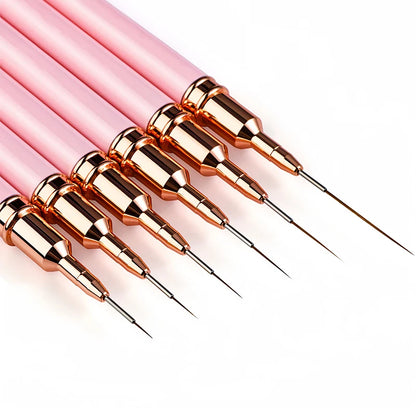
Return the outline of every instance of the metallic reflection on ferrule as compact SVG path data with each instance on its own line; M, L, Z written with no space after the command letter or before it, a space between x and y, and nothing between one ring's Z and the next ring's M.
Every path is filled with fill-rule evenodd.
M159 144L162 149L176 154L200 173L206 176L217 175L247 197L257 202L261 202L262 198L268 197L266 193L256 181L250 177L236 165L229 160L228 150L224 144L219 141L212 135L196 124L193 116L189 112L185 111L175 104L168 104L156 112L150 121L147 129L148 133L157 139Z
M138 255L113 234L111 220L81 195L79 187L71 182L64 175L56 174L48 177L39 184L32 197L32 202L41 209L44 214L50 221L55 220L85 247L89 249L101 249L127 270L142 279L149 270L147 266Z
M103 302L108 293L104 285L72 256L70 242L48 224L40 215L40 210L32 205L24 196L13 196L0 203L0 232L2 237L7 244L15 246L23 252L33 261L44 270L49 272L60 271L77 286L87 294L96 299Z
M263 133L263 128L260 119L231 97L227 89L215 82L215 80L209 77L204 77L199 79L189 86L182 99L182 106L188 111L192 112L200 124L209 127L219 135L238 148L253 148L282 169L292 174L297 175L302 166L293 155L288 152L272 139Z
M95 199L126 225L133 226L139 224L168 247L179 253L183 253L189 245L179 232L152 210L151 200L149 195L121 172L118 163L110 158L103 152L97 151L86 154L75 166L70 178L80 186L86 196Z
M65 175L59 174L55 174L50 176L41 182L36 188L32 197L32 203L40 208L46 219L50 222L57 222L82 244L85 248L99 248L101 238L111 232L111 226L108 218L99 210L87 201L81 194L79 187L70 181Z
M87 197L96 199L110 209L113 214L127 225L136 225L141 214L150 208L150 200L149 196L124 175L121 172L117 163L106 156L104 152L97 151L86 154L75 166L71 175L71 179L80 186L84 193Z
M110 148L109 153L110 157L118 162L122 168L124 173L130 176L135 176L142 181L154 192L164 200L174 200L178 199L207 221L221 228L228 220L221 210L196 189L190 185L189 174L186 169L180 165L158 148L155 138L147 136L139 129L135 128L131 128L123 132L115 139Z

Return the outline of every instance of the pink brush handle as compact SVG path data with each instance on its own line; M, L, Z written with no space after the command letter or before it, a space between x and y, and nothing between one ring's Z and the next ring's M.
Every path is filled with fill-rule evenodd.
M45 51L114 106L145 129L151 117L158 109L171 102L171 99L121 61L97 42L51 7L41 0L3 0L0 9L1 16Z
M57 173L57 169L21 139L7 127L0 122L0 175L19 190L24 195L31 197L36 187L42 180L51 175Z
M117 135L134 124L51 58L43 52L11 26L0 18L0 68L9 74L22 85L102 150L107 151L111 143Z
M73 22L101 44L156 86L175 101L181 103L183 94L192 83L207 75L167 45L117 9L105 0L44 0Z
M23 87L4 72L0 70L0 120L21 137L61 171L69 176L76 162L89 152L96 150L95 146L81 135L55 113L47 107Z
M19 195L19 192L7 182L0 176L0 203L6 199L10 197L15 195Z

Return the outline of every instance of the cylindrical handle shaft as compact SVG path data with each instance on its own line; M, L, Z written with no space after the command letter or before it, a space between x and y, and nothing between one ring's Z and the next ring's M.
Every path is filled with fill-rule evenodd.
M82 29L148 80L177 102L181 102L183 94L190 84L205 75L203 71L198 68L178 53L113 6L105 0L44 0Z
M2 17L30 39L46 52L112 104L116 101L125 103L125 108L121 111L129 117L129 109L133 102L135 113L139 120L141 126L145 126L151 117L157 110L171 101L165 94L135 72L84 32L75 26L58 12L42 1L20 0L3 0L0 12Z

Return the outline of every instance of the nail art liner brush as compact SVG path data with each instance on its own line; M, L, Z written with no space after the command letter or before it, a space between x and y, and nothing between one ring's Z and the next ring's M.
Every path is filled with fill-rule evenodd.
M317 181L312 177L308 174L302 170L299 170L299 175L324 193L328 195L362 220L380 233L394 243L412 255L414 255L413 253L401 244L387 234L378 227L356 211L329 191L326 187Z
M110 298L109 292L102 282L80 263L72 254L71 243L44 220L39 209L33 205L10 184L0 176L0 234L6 244L17 247L35 263L47 272L60 272L87 295L100 302L106 301L131 322L143 330L136 322L136 320ZM20 184L24 188L26 184Z
M113 300L109 297L105 297L105 302L106 302L119 313L132 324L136 326L151 338L153 338L150 334L139 325L135 319Z
M174 300L179 305L193 316L197 318L191 311L175 298L175 296L165 287L158 281L149 274L146 274L146 279L150 282L163 293L170 299Z
M241 298L243 297L227 283L220 277L214 272L214 270L203 261L190 250L186 250L185 254L189 256L192 260L205 270L206 272L215 277L232 291L238 296Z
M238 148L252 148L281 169L295 176L300 175L320 189L383 235L411 254L414 254L328 191L303 171L301 163L289 152L273 139L264 133L261 120L254 114L236 100L229 92L227 88L221 85L166 44L146 30L105 0L94 0L90 1L74 0L70 2L63 0L44 0L49 4L143 77L157 87L185 109L193 114L200 125L209 127L222 138ZM21 29L33 30L33 15L25 18L18 1L14 0L3 6L4 14L19 25ZM187 36L195 36L192 32ZM251 80L245 80L248 85Z
M229 224L225 224L225 228L229 231L248 246L254 250L269 262L272 264L285 275L289 278L291 278L288 274L275 263L254 245L254 243L252 242L242 234L236 229L228 223Z
M293 219L268 199L264 199L264 203L289 223L293 225L325 249L340 260L341 260L337 255L312 235L302 227L296 223Z

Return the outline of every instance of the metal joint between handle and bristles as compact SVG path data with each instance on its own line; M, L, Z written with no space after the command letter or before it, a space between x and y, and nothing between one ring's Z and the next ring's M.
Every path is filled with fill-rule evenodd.
M174 298L174 295L164 286L150 274L146 274L145 276L148 281L150 282L158 289L169 298L171 299Z
M251 248L254 247L254 243L247 238L236 229L228 223L227 222L224 226L225 228L238 238L245 244Z
M153 337L144 329L138 324L136 320L114 301L109 297L108 296L104 298L105 302L107 303L119 313L132 324L139 328L142 331L151 338Z
M293 223L293 219L287 214L267 198L263 198L263 202L270 208L280 216L286 221L289 223Z
M120 306L114 301L109 297L107 297L109 296L105 297L105 301L113 308L118 312L126 319L131 323L133 324L136 323L136 320Z
M298 170L299 176L300 176L307 180L310 183L323 192L327 192L327 188L323 185L313 178L308 174L302 170Z
M192 312L185 306L179 301L176 298L171 292L158 281L149 274L146 274L146 278L157 288L163 293L170 299L174 301L189 313L196 318L196 315Z
M255 247L254 243L252 242L233 227L229 224L228 223L223 226L238 238L244 243L252 249L253 249L265 259L269 262L288 277L291 278L289 275L274 262L267 256L261 251Z
M218 280L226 286L238 296L242 299L241 295L226 282L219 276L215 273L215 271L197 256L191 251L186 249L185 254L187 255L201 267L208 273L212 276L216 277Z
M201 259L190 250L188 248L185 252L185 254L189 257L209 274L214 274L214 270Z

